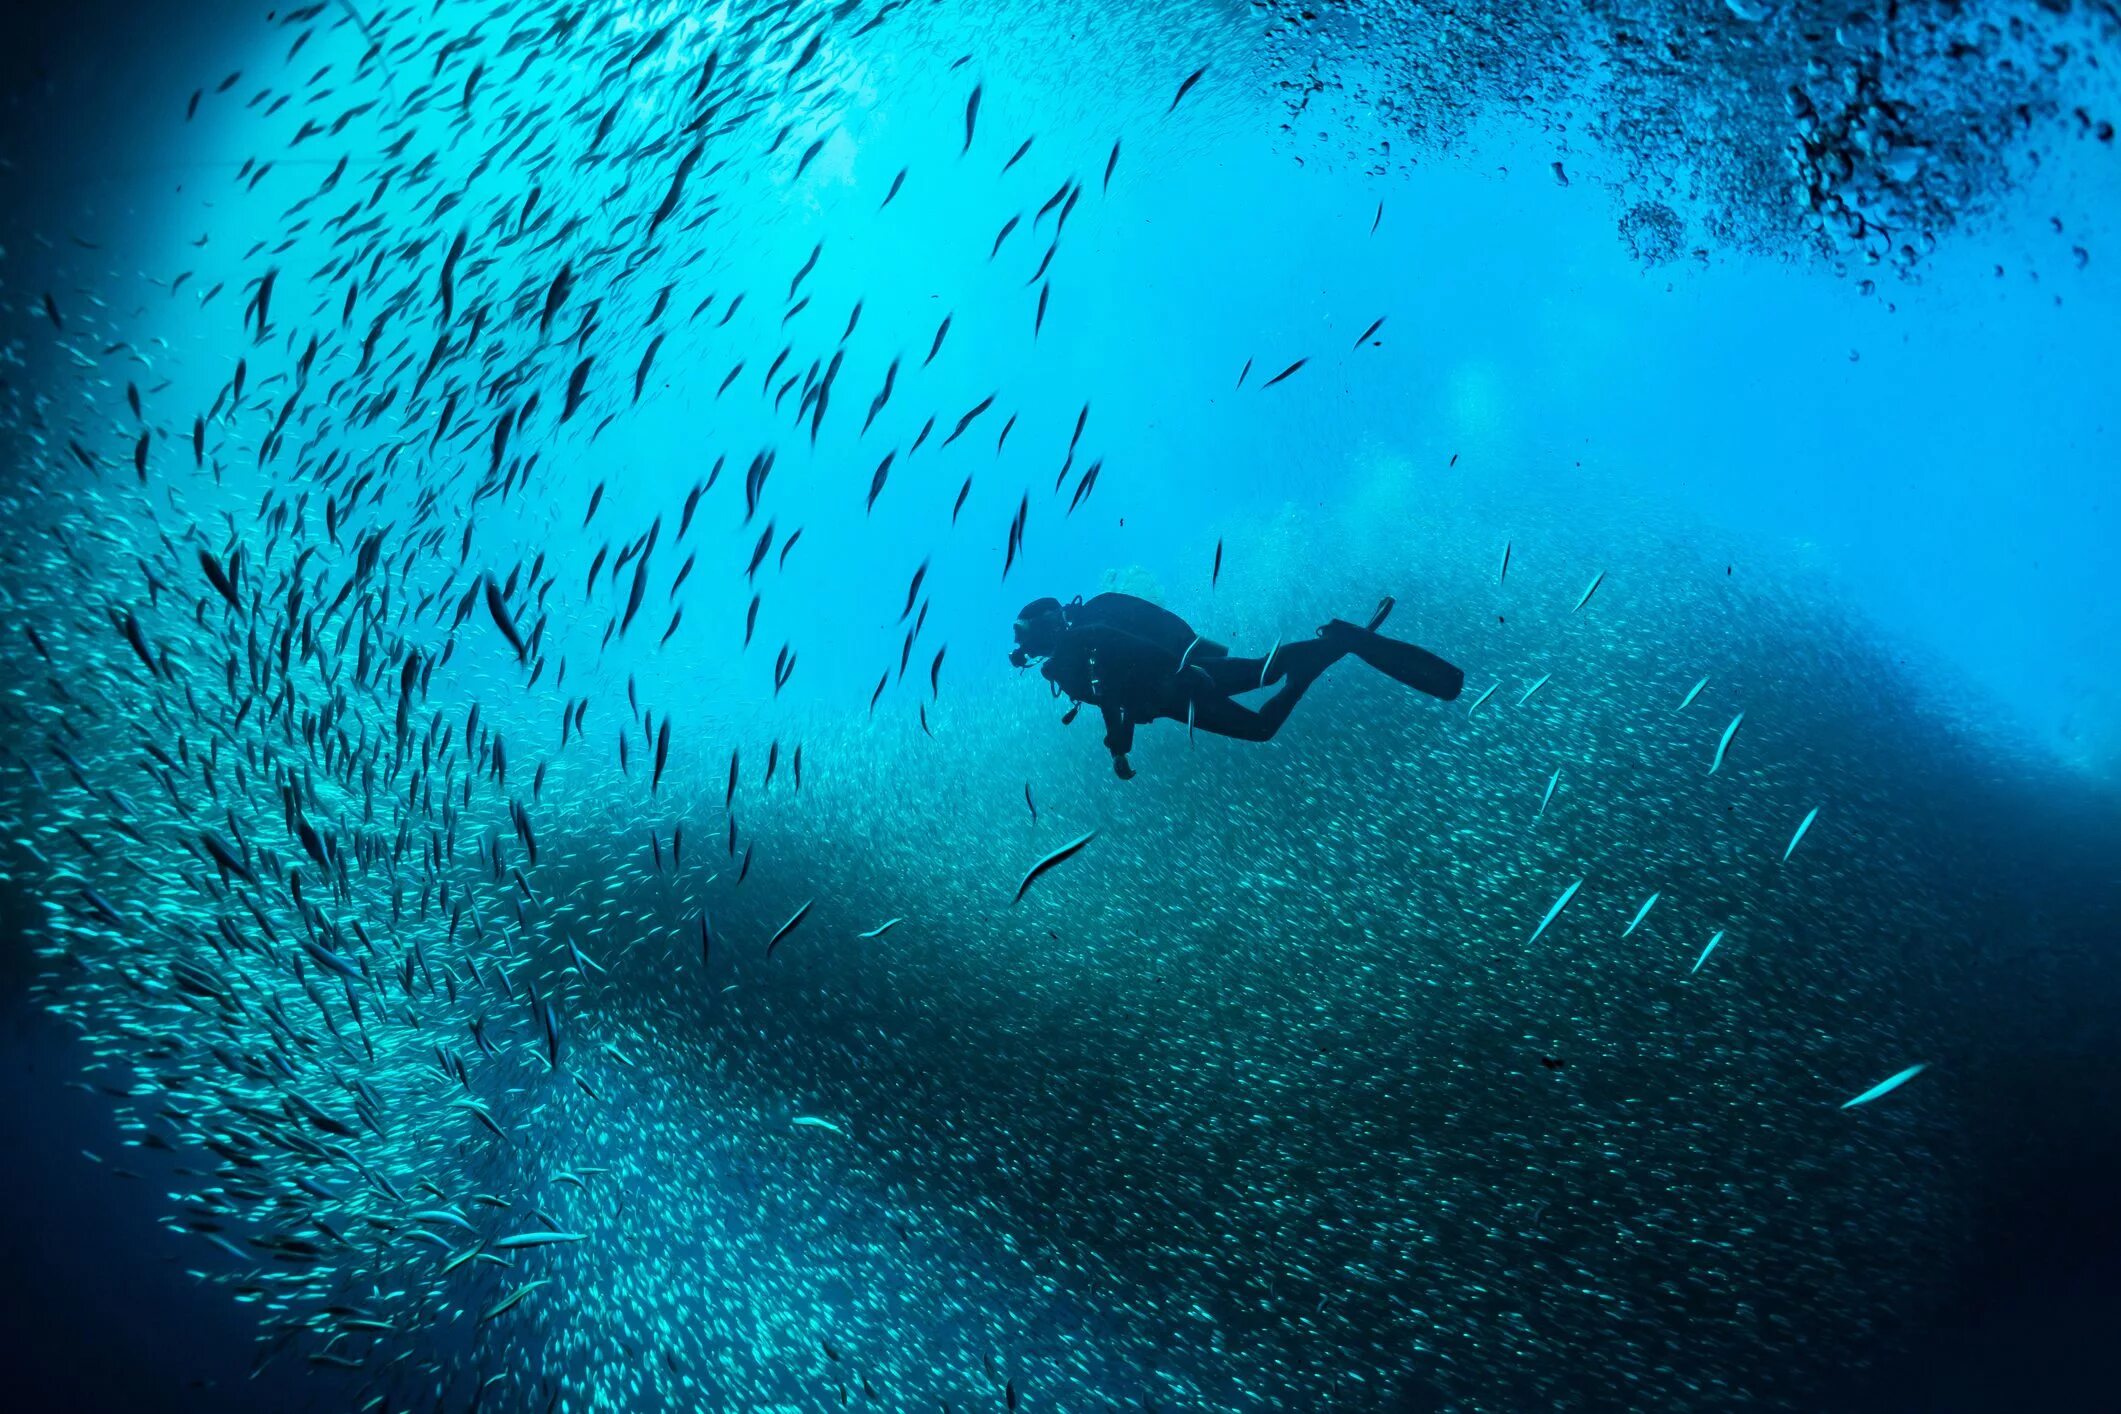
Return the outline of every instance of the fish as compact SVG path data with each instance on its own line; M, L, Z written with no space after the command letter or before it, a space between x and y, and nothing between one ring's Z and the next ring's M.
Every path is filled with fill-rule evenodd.
M926 576L929 566L929 560L924 559L916 569L909 584L904 605L899 619L902 623L912 614L922 583Z
M858 935L859 939L870 940L880 937L904 919L895 917L874 928Z
M1819 807L1814 807L1805 816L1797 827L1786 848L1781 862L1787 863L1799 843L1805 836L1819 814Z
M1732 720L1723 733L1716 748L1708 774L1715 774L1723 763L1728 749L1746 714L1741 711Z
M560 1244L572 1244L587 1240L586 1234L551 1230L514 1234L496 1239L489 1245L495 1251L508 1251Z
M804 280L815 270L822 253L822 240L813 244L813 249L803 264L792 278L788 290L788 298L792 300Z
M1544 791L1537 815L1542 818L1553 795L1561 773L1558 767L1552 775Z
M1845 1102L1839 1108L1844 1111L1865 1105L1894 1091L1926 1070L1928 1063L1915 1063L1900 1071Z
M1261 385L1262 390L1272 387L1296 373L1308 363L1308 357L1298 359L1286 367L1279 373Z
M764 953L769 959L777 947L805 918L813 907L815 899L805 902L778 928L769 940Z
M1498 575L1498 585L1503 584L1506 580L1507 573L1510 563L1512 548L1512 542L1506 540L1505 546L1502 553Z
M1690 970L1690 974L1698 973L1703 965L1725 936L1724 930L1719 930L1714 933Z
M551 1284L550 1276L542 1276L538 1279L516 1288L479 1314L479 1325L484 1325L493 1319L512 1310L533 1291Z
M1579 612L1590 600L1602 583L1606 573L1601 569L1586 588L1571 612Z
M1568 886L1547 912L1528 940L1527 946L1536 943L1574 897L1585 881L1579 878Z
M1099 831L1091 830L1044 856L1031 866L1018 886L1011 901L1012 905L1020 902L1035 881L1051 869L1075 855L1096 838Z
M490 574L484 577L485 598L493 622L514 651L519 663L527 657L527 646L504 600L499 586Z
M1386 316L1379 316L1361 333L1350 348L1358 349L1374 335L1375 335L1386 321Z
M1642 923L1661 896L1661 891L1653 891L1640 907L1623 933L1623 938L1631 935Z
M1203 66L1191 73L1179 86L1166 113L1174 111L1179 103L1207 72L1207 66Z
M507 1312L539 1288L550 1283L550 1279L537 1279L517 1288L491 1306L479 1316L478 1324L484 1324Z
M1683 711L1695 701L1709 680L1708 676L1704 675L1691 687L1673 711Z
M947 447L960 437L970 424L990 408L995 400L996 394L991 393L983 399L959 418L952 432L944 439L943 446Z
M232 575L208 549L200 547L197 553L201 568L210 584L232 608L240 612L243 606L235 588ZM231 564L240 570L240 556L231 558Z
M976 84L968 97L964 117L964 139L961 154L968 152L974 138L982 94L982 86Z
M792 1117L791 1126L797 1128L812 1128L828 1131L836 1135L845 1135L845 1130L839 1125L830 1120L821 1117L806 1115Z
M1551 674L1542 676L1530 685L1520 697L1519 706L1525 705L1536 692L1550 680Z

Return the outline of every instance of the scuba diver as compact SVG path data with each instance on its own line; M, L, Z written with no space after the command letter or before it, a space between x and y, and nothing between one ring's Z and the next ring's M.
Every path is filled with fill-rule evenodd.
M1365 627L1334 618L1313 639L1278 644L1265 658L1233 658L1225 646L1203 639L1182 618L1146 600L1119 593L1104 593L1067 604L1049 596L1026 604L1015 621L1010 663L1022 669L1037 661L1042 675L1074 703L1061 721L1071 723L1084 702L1100 709L1116 775L1125 780L1135 775L1128 761L1136 725L1166 717L1218 735L1249 741L1270 740L1318 676L1349 653L1404 684L1445 701L1458 697L1463 685L1463 671L1421 648L1377 633L1395 604L1386 596ZM1279 681L1283 687L1256 710L1234 701L1236 696Z

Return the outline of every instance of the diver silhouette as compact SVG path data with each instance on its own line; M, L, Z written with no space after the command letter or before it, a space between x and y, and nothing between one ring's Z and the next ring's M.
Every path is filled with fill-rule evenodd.
M1137 725L1160 719L1181 720L1200 730L1244 741L1265 741L1273 737L1318 675L1350 653L1405 685L1446 701L1460 695L1463 671L1422 648L1377 633L1395 603L1387 596L1365 627L1334 618L1314 638L1279 644L1265 657L1233 657L1226 646L1201 638L1182 618L1148 601L1116 592L1066 603L1048 596L1026 604L1015 621L1011 663L1021 669L1037 661L1043 677L1074 702L1062 720L1069 723L1085 702L1100 709L1116 775L1132 779L1128 757ZM1236 702L1235 696L1279 682L1282 688L1255 710Z

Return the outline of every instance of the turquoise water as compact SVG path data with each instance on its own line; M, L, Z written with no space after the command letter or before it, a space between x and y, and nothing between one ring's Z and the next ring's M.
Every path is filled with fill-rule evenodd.
M326 1407L1292 1409L1941 1407L1905 1382L1980 1296L2037 1154L2099 1152L2110 1089L2117 610L2106 583L2118 538L2105 358L2114 314L2111 17L2004 5L1876 22L1811 7L1442 15L1366 3L1297 23L1259 7L443 4L58 20L11 93L5 550L8 930L39 1067L20 1097L27 1125L91 1136L71 1221L139 1225L96 1280L169 1257L202 1315L195 1351L146 1357L132 1402L182 1398L183 1358L217 1360L214 1399ZM1248 655L1397 599L1388 629L1464 667L1458 700L1424 698L1347 659L1264 745L1148 722L1117 780L1098 725L1005 661L1020 606L1111 591L1147 597Z

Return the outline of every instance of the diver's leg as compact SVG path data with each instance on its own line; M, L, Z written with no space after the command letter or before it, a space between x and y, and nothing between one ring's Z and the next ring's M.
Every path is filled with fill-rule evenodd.
M1262 674L1266 666L1266 660L1259 658L1241 658L1223 657L1209 660L1195 660L1190 667L1199 669L1212 684L1214 692L1226 696L1233 696L1262 687Z
M1284 679L1282 687L1256 711L1270 738L1287 719L1309 687L1325 669L1345 654L1346 649L1314 640L1284 648L1284 654L1292 648L1299 650L1285 667L1277 667L1276 674ZM1326 648L1331 650L1323 653L1308 651L1315 648Z
M1253 711L1227 697L1203 692L1192 699L1187 708L1186 718L1189 728L1239 740L1262 742L1272 738L1280 720L1270 723L1262 712Z
M1327 668L1354 649L1354 644L1331 636L1320 637L1281 644L1270 655L1264 671L1264 682L1285 680L1300 693Z
M1270 660L1260 660L1268 680L1282 680L1282 687L1256 710L1246 708L1224 694L1197 693L1190 699L1188 719L1192 727L1240 740L1261 741L1271 740L1316 678L1349 650L1344 646L1317 639L1281 647ZM1250 677L1238 686L1240 691L1259 686L1259 678Z
M1226 696L1240 695L1292 677L1304 679L1306 685L1334 662L1352 650L1351 644L1322 637L1279 644L1267 657L1223 658L1194 662L1189 669L1198 667L1213 685L1216 692Z

